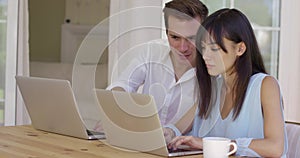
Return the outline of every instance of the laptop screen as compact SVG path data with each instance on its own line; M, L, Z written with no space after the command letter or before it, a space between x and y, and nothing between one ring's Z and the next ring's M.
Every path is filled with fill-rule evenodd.
M167 156L171 156L168 151L163 133L162 127L160 123L159 118L157 111L155 102L152 96L143 94L132 93L117 91L112 91L97 89L96 92L100 108L104 131L106 135L108 143L115 146L133 150L137 151L146 152L159 155ZM176 155L188 155L183 153L182 153Z

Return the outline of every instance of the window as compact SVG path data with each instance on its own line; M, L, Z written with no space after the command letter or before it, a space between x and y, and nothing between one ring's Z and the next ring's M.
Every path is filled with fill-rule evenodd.
M0 0L0 125L15 125L16 107L16 84L14 78L16 74L17 52L17 27L18 21L17 23L18 7L18 0Z
M5 92L5 71L6 49L6 37L7 11L7 0L0 0L0 124L1 126L4 125L4 108L5 102L4 98Z
M280 0L202 0L203 3L206 4L209 10L209 13L212 13L217 10L226 7L231 8L235 8L243 12L248 18L253 28L261 51L267 71L273 76L278 77L278 67L279 45L280 21Z

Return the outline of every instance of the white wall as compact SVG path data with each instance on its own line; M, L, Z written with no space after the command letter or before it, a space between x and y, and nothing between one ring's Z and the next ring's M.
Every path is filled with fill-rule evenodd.
M102 20L109 16L109 12L110 0L66 0L66 19L70 19L72 24L76 24L93 25L98 23Z
M113 68L117 63L120 56L129 49L139 44L155 39L161 38L162 16L162 0L125 0L111 0L110 11L109 45L109 73L108 78L110 84L111 75L112 71L119 71ZM149 8L150 5L154 8Z
M291 121L300 122L300 114L299 116L300 108L300 64L300 28L299 30L300 23L300 19L295 17L300 14L300 10L299 8L300 4L300 0L282 0L281 21L280 47L279 68L279 81L282 89L284 100L285 116L287 121Z

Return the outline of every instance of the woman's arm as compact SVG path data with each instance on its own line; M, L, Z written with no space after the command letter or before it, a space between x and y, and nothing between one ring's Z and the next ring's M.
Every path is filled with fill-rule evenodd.
M197 103L195 103L183 116L182 118L175 123L175 125L172 125L172 124L164 126L163 130L166 142L168 143L174 138L177 136L180 136L185 134L191 131L193 125L194 115L197 107Z
M261 102L263 111L264 121L264 139L253 139L250 144L249 147L263 157L280 157L284 150L284 119L282 114L282 110L280 96L281 98L279 86L276 79L270 76L266 76L262 82L261 95Z
M187 133L192 129L193 121L195 116L195 112L197 108L198 103L195 103L183 116L180 120L177 121L175 125L176 127L183 135Z

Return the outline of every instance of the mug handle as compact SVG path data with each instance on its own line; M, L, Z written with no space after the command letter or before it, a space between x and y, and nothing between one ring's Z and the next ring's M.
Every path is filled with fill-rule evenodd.
M237 151L237 147L236 143L232 142L227 145L232 146L233 146L233 150L232 150L226 155L228 156L236 152Z

